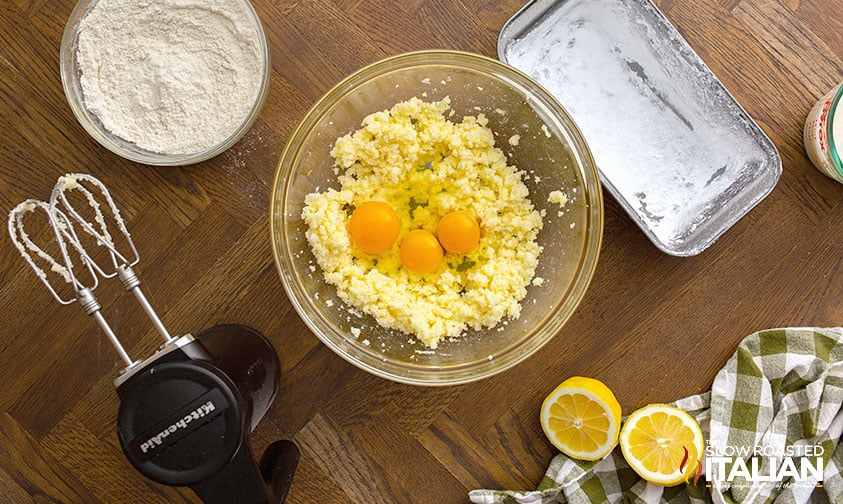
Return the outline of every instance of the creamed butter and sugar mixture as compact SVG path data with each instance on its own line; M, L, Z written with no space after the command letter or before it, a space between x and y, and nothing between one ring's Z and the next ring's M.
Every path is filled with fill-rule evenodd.
M361 128L337 139L331 153L336 162L339 188L307 194L303 216L308 228L305 234L326 281L336 287L339 297L348 304L372 316L380 325L412 334L428 347L436 349L442 339L460 337L468 329L493 328L506 318L518 318L528 285L534 277L541 249L536 240L543 220L530 201L527 187L522 181L523 172L508 164L504 152L494 146L494 136L484 115L466 116L459 122L452 122L449 98L433 103L413 98L363 118ZM400 238L416 228L436 233L439 218L457 209L475 215L482 229L479 244L466 254L447 253L435 273L418 274L402 266L398 252ZM371 255L359 249L351 239L346 225L355 206L372 200L388 203L400 218L400 233L395 245L384 253Z

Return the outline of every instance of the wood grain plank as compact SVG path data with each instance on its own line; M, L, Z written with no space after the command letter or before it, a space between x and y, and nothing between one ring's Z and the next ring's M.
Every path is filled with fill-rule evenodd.
M434 388L424 387L402 388L401 394L396 394L384 414L392 416L401 427L417 437L422 432L455 401L459 400L466 387L458 386L444 388L440 387Z
M366 0L332 0L332 3L340 9L345 12L351 12L358 8L359 4L367 3Z
M782 223L781 230L810 225L795 209L793 203L783 199L772 199L743 219L732 231L740 234L738 247L733 241L723 240L713 246L704 262L718 262L718 256L729 263L722 276L707 279L704 264L700 269L700 277L664 297L658 305L648 307L648 313L633 326L624 328L622 333L610 327L604 332L609 340L630 338L616 348L617 360L606 362L606 372L612 375L612 385L625 407L634 407L664 396L664 389L655 388L665 375L683 377L679 383L671 384L675 397L665 399L672 400L701 391L711 383L713 376L742 337L758 327L748 316L740 323L721 324L716 315L729 312L746 313L747 307L733 308L754 297L759 283L767 279L784 260L785 255L801 241L797 233L774 236L753 232L770 226L768 220L778 220L785 216L793 221ZM729 343L721 345L727 355L716 354L712 349L725 339ZM670 342L690 353L672 352L666 341ZM642 396L637 404L628 404L625 398ZM704 282L711 287L703 292L696 286ZM590 360L602 358L596 353L585 357ZM700 352L706 353L706 358L702 360Z
M33 321L26 334L19 334L14 338L5 339L9 342L0 353L0 357L6 362L15 362L26 363L19 369L13 366L4 366L0 371L7 393L0 396L0 409L8 408L45 372L64 355L63 349L68 343L94 331L93 321L87 319L83 312L74 311L74 316L58 312L58 306L52 301L55 312L41 320Z
M155 306L160 307L159 314L166 321L175 313L179 314L178 321L170 324L176 333L186 333L210 325L219 309L226 304L226 299L235 296L250 285L255 272L264 270L271 262L270 247L266 240L266 230L268 226L268 216L262 216L248 228L244 230L228 216L223 216L225 210L213 208L214 218L219 220L213 231L214 240L185 240L185 246L175 248L185 258L161 260L155 269L169 283L156 286L161 299ZM230 232L220 233L220 224L225 224ZM172 281L178 275L183 275L181 281ZM193 250L188 249L188 245L201 247ZM213 252L207 249L213 245Z
M6 61L10 63L19 74L28 77L30 90L39 100L57 104L65 103L58 72L59 66L59 50L64 23L72 6L61 3L42 3L36 10L30 13L15 9L5 10L2 22L4 26L0 38L4 43L2 52ZM65 117L72 118L69 109L64 109Z
M22 428L39 440L50 431L64 416L69 410L73 408L89 394L94 384L113 368L114 350L100 339L94 344L91 340L99 336L96 326L91 326L91 333L75 341L70 345L65 345L61 352L65 357L62 364L49 367L9 409L9 414L21 420Z
M242 324L249 325L259 329L269 321L272 323L260 332L270 333L284 332L285 325L282 321L294 322L297 314L293 313L294 317L287 316L293 311L281 286L277 271L274 264L265 266L256 278L254 283L241 292L227 304L222 306L213 323L222 323L227 320L234 318L238 319Z
M272 69L299 90L311 104L315 101L330 87L330 83L338 82L345 74L336 67L336 61L321 52L318 47L311 44L308 34L302 34L283 11L268 9L261 13L262 18L272 54Z
M284 412L283 417L285 424L295 431L302 429L315 415L320 414L323 407L323 402L331 400L340 388L357 370L321 345L317 345L297 366L285 373L285 378L279 391L276 401Z
M305 113L312 105L307 95L286 78L273 69L272 78L269 93L260 117L265 126L275 132L277 136L271 143L274 157L279 157L290 134L298 125ZM254 166L253 169L259 169L274 168L277 163L277 159L268 166ZM263 181L272 180L268 177L260 177Z
M347 504L354 502L344 490L336 484L333 478L318 465L318 459L310 456L304 456L300 460L287 500L288 504L308 504L317 502L327 504Z
M233 208L231 213L242 222L249 223L257 216L268 211L274 177L281 153L284 148L283 138L276 127L270 127L264 120L258 120L250 130L240 141L237 148L222 153L217 161L218 165L214 171L217 179L208 188L211 198ZM283 123L275 120L281 117L286 117L286 113L279 115L265 109L261 117L271 118L274 122ZM245 190L243 195L239 185L232 183L224 184L229 178L243 182Z
M341 74L346 75L384 56L380 47L369 37L373 30L369 26L356 24L350 14L329 2L303 2L286 17L299 33L307 34L308 39L318 41L318 50L323 55L342 54L344 58L336 59L331 62ZM368 3L367 5L378 8L381 6Z
M827 6L823 2L807 1L800 1L798 6L795 12L797 17L807 29L824 42L828 49L834 52L838 59L843 59L843 20L838 16L830 15L822 9Z
M329 419L318 413L295 435L304 456L321 469L327 480L329 486L336 486L344 492L349 502L357 503L388 504L396 502L386 493L386 489L377 485L373 488L367 483L379 480L380 475L379 468L369 461L368 457L357 448L357 444L342 431L334 426Z
M384 56L405 52L422 47L418 41L429 40L428 28L420 23L407 8L404 2L365 2L358 5L355 9L348 12L349 18L358 26L367 31L373 43L378 49L378 53L371 55L369 62L373 62Z
M525 488L530 486L530 482L514 476L508 460L496 458L488 449L485 441L477 438L455 417L446 410L431 423L418 437L419 443L466 488Z
M63 413L74 417L81 424L94 436L101 440L106 440L115 432L119 402L113 383L122 367L121 365L115 365L105 374L88 390L83 398L75 403L70 411Z
M99 502L144 502L151 503L184 502L175 498L176 492L160 489L133 469L122 455L117 453L107 444L103 443L71 415L67 415L42 441L43 445L88 489ZM114 475L120 478L115 480Z
M278 294L269 298L280 307L275 312L283 315L270 317L272 322L265 326L265 333L278 350L281 363L282 379L284 383L289 373L322 344L319 339L308 329L299 316L287 303L285 295L281 292L274 291ZM239 311L231 311L230 319L237 319L243 316L244 308L240 306Z
M837 55L831 51L825 43L808 29L777 0L761 0L752 2L742 1L731 13L762 43L765 48L782 67L791 68L799 72L801 82L806 83L813 91L823 93L839 82L843 76L843 63Z
M734 310L723 316L711 330L707 338L701 338L697 344L675 362L676 371L666 370L664 378L648 394L651 398L659 394L658 389L672 388L673 384L667 382L680 373L687 378L688 382L699 384L700 389L707 387L721 367L732 354L732 350L743 337L761 329L791 326L835 327L843 314L843 309L834 300L836 296L841 295L841 279L843 275L836 255L843 243L835 237L840 230L839 217L842 209L838 206L834 211L835 218L817 225L813 232L829 237L828 241L800 240L788 251L781 262L753 286L753 290L736 303ZM731 346L717 346L716 341L725 338L735 343ZM809 267L803 260L807 257L813 258ZM771 292L781 293L781 296L768 296ZM705 359L700 358L701 353L706 355Z
M3 78L0 84L0 94L9 107L11 113L0 116L0 125L4 126L0 131L10 129L25 138L40 155L32 159L40 164L49 165L58 161L65 166L85 166L90 158L82 150L74 148L73 132L79 127L65 100L58 72L59 64L58 48L62 30L69 6L58 6L58 11L46 5L33 19L22 16L4 16L3 22L8 24L5 30L0 30L0 45L6 48L3 58L15 67L15 72ZM32 180L41 180L42 170L33 170ZM44 142L43 138L51 138L50 142ZM89 144L95 143L87 137Z
M189 332L191 319L181 320L170 313L186 295L193 293L193 301L199 303L212 303L211 299L204 300L216 295L213 289L200 289L203 285L202 281L210 272L221 273L213 269L218 263L222 255L229 253L243 238L245 229L237 222L219 205L211 205L201 218L195 220L187 230L181 233L166 247L145 250L150 259L140 264L142 268L138 267L138 274L144 281L144 292L166 327L176 334ZM211 240L196 240L201 236L213 236ZM215 279L218 286L225 279Z
M26 199L13 187L10 179L13 173L22 171L27 169L27 167L19 165L16 161L9 156L4 156L7 168L0 172L0 208L10 211L19 203ZM0 109L5 116L5 110ZM19 141L16 137L15 142ZM7 264L5 261L1 264Z
M35 500L53 502L92 502L96 499L82 481L68 471L54 459L49 446L43 446L30 437L10 415L4 413L0 418L0 465L19 488L24 490Z
M525 6L525 2L518 0L462 0L461 2L469 12L471 12L473 17L476 17L490 35L496 40L506 21L515 14L521 8Z
M14 311L13 313L40 311L49 303L54 302L44 287L41 292L35 295L21 295L22 286L30 287L32 278L35 274L20 255L16 248L12 247L8 239L4 239L0 246L0 263L3 267L0 271L0 304ZM0 350L8 345L26 323L14 323L10 320L8 325L0 335Z
M541 428L539 420L540 403L536 402L528 405L520 405L524 415L509 409L502 414L491 430L482 436L485 446L493 458L510 469L510 477L514 480L509 488L535 489L538 484L550 461L558 452L546 438Z
M333 396L332 400L323 408L322 413L330 417L333 423L347 433L354 434L364 429L372 422L382 415L405 416L406 411L395 411L393 400L413 393L413 387L406 385L386 388L379 386L380 379L367 373L353 372L346 381L339 385ZM360 399L349 404L348 397L355 397Z
M169 210L170 217L182 228L187 228L205 212L211 205L212 201L205 188L191 169L173 169L169 167L157 168L144 167L141 169L127 170L124 175L131 180L136 189L146 193L145 199L151 199Z
M802 0L782 0L781 3L786 7L792 11L796 11L800 6L803 3Z
M439 23L424 25L424 35L419 41L423 48L453 48L473 52L495 58L496 52L497 33L491 29L479 19L461 2L451 2L443 0L425 2L421 5L419 11L426 18L443 20ZM467 32L473 33L473 37L467 38L463 35Z
M47 3L47 0L15 0L18 6L25 15L32 17L38 14L40 9Z
M436 457L415 439L400 427L393 417L386 416L375 422L371 422L364 431L354 436L356 443L361 447L376 466L371 478L388 502L397 504L423 501L428 502L460 502L465 500L467 495L466 487L450 474L453 468L437 463ZM424 472L417 471L417 467L427 467ZM460 458L459 463L467 462Z
M34 502L32 496L15 482L6 472L0 469L0 501L14 503L25 504Z
M269 188L253 175L246 167L244 159L249 155L247 142L255 138L250 136L240 140L243 144L239 150L242 154L237 158L230 158L226 162L222 159L190 171L195 180L194 184L201 189L203 197L225 209L228 214L244 227L248 227L255 220L266 213L269 203Z

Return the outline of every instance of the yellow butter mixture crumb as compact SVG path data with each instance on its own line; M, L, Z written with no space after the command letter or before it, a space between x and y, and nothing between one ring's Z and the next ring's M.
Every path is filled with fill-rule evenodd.
M349 305L372 316L380 325L415 335L427 347L435 349L443 339L461 337L467 329L493 328L506 318L520 317L520 305L535 274L541 249L536 240L543 223L540 213L534 209L519 169L508 165L504 152L494 145L495 139L484 114L464 117L461 122L452 122L449 98L434 103L413 98L363 118L361 128L336 140L331 152L336 164L339 187L307 194L302 215L307 227L306 236L326 282L336 287L338 296ZM448 253L432 273L417 273L401 264L398 244L411 231L420 229L435 234L441 217L458 210L475 216L482 232L478 244L467 253ZM384 202L394 210L401 224L397 240L387 251L373 255L361 250L349 236L348 221L355 208L367 202Z

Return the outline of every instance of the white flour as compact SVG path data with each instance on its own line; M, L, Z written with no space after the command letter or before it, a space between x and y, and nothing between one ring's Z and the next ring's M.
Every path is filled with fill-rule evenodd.
M221 142L235 131L251 110L259 91L262 69L258 34L241 2L237 0L100 0L80 24L77 56L85 105L113 134L150 151L169 154L193 154Z

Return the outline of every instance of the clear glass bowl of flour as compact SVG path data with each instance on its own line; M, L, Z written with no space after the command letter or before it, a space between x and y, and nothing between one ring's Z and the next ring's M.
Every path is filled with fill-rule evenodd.
M222 153L238 141L254 123L263 105L269 86L271 69L268 43L259 18L248 0L195 0L81 0L72 12L65 27L61 48L61 78L66 97L75 116L88 133L103 146L124 158L149 165L176 166L198 163Z

